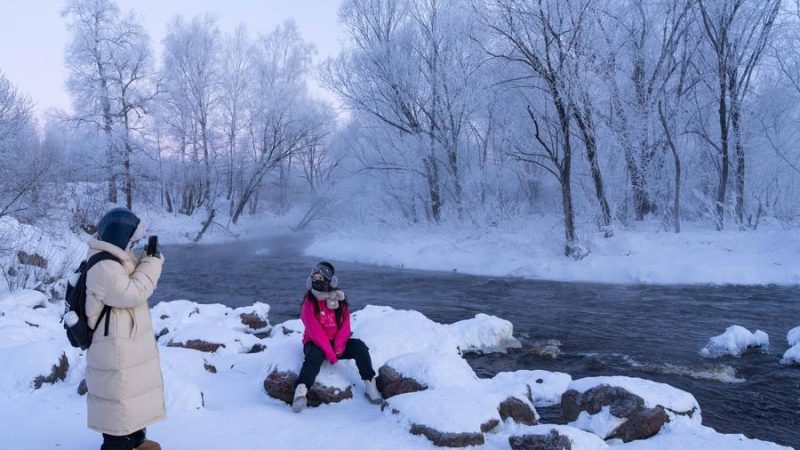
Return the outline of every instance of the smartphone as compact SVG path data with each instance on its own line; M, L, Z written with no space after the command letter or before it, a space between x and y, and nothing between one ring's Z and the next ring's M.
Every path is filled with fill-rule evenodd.
M157 255L158 251L158 237L155 235L149 237L148 242L146 248L146 255L150 256L154 256Z

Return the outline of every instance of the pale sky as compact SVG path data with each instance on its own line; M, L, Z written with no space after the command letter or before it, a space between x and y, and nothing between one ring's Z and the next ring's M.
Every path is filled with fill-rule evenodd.
M0 69L11 82L32 99L40 116L50 108L71 109L71 100L64 86L66 75L63 61L68 35L64 19L59 14L65 2L58 0L0 0ZM160 55L161 42L166 33L166 25L173 16L180 14L187 18L208 12L217 15L222 32L230 31L240 24L245 24L251 37L271 31L275 26L290 18L295 20L304 38L317 47L317 61L338 54L345 35L338 21L337 13L341 0L116 0L122 11L134 10L143 20L144 26L150 36L153 49Z

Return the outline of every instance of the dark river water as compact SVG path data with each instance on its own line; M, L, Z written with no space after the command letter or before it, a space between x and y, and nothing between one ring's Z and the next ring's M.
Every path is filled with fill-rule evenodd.
M467 358L479 376L489 377L500 371L540 369L570 373L573 378L606 375L627 375L666 383L694 394L701 406L703 422L721 432L736 433L800 448L800 368L778 363L787 346L786 332L800 323L800 287L701 286L661 286L570 283L473 276L444 272L427 272L339 262L331 255L343 288L347 291L352 310L371 304L418 310L435 321L448 323L472 317L479 312L495 315L511 321L523 347L501 354L471 356ZM273 324L298 317L306 277L316 259L300 256L305 237L282 236L263 241L217 245L186 245L165 247L166 265L153 302L184 299L205 303L221 303L235 308L258 301L271 304L270 320ZM771 346L768 353L751 353L738 358L705 359L697 351L732 323L769 333ZM558 421L557 410L540 410L545 420Z

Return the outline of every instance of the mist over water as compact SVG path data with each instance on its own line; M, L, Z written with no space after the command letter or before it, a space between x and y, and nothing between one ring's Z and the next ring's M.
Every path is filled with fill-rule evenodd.
M435 321L446 323L469 318L482 311L511 321L523 347L504 354L474 355L467 358L480 377L487 377L501 371L536 369L566 372L578 379L585 376L622 375L645 378L669 384L694 394L702 408L703 423L724 433L737 433L800 448L800 369L778 363L787 347L785 332L800 324L800 288L767 286L649 286L570 283L472 276L443 272L429 272L337 262L331 257L353 310L371 304L418 310ZM306 278L317 259L301 255L310 237L301 235L280 235L262 241L212 245L165 246L166 263L153 302L186 299L203 303L221 303L235 308L258 301L271 304L270 321L275 323L298 318ZM768 332L771 344L768 353L750 353L738 358L704 359L697 351L732 323ZM549 421L558 420L557 411L543 411Z

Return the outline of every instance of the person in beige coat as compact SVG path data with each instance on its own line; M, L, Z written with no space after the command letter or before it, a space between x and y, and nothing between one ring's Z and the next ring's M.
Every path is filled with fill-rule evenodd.
M101 252L107 252L119 261L104 260L91 267L86 277L86 310L89 326L96 330L87 354L86 384L88 389L87 399L89 428L102 433L104 441L100 450L159 450L158 443L145 439L145 427L165 419L166 415L158 348L155 340L148 303L160 276L164 259L161 255L136 257L132 249L136 242L144 236L145 224L130 211L124 208L115 208L108 212L98 224L96 238L89 243L89 257ZM110 313L98 321L105 305L111 307Z

